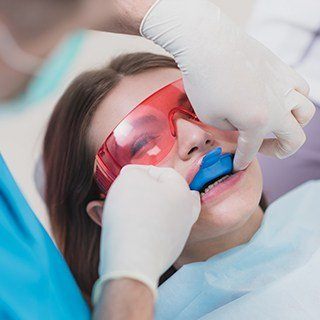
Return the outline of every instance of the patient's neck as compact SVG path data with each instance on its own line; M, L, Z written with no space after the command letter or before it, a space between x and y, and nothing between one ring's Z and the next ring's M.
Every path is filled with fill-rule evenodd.
M248 220L244 225L237 229L231 232L218 237L198 242L188 246L183 252L174 265L177 268L179 268L186 264L200 261L204 261L211 257L227 250L245 243L249 241L257 231L262 223L263 217L263 211L259 206L256 211Z

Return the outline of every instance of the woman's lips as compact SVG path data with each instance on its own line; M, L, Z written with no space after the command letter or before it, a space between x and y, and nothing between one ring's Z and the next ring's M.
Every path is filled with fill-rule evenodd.
M226 196L234 191L233 188L241 181L243 177L246 173L246 170L242 171L240 171L231 175L230 177L216 185L210 190L203 195L201 197L201 203L206 204L214 200L214 201L219 199L222 195Z

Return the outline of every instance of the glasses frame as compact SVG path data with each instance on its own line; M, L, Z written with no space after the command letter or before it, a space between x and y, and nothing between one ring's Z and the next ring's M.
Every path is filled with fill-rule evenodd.
M117 177L105 162L102 158L108 157L113 163L117 168L119 173L123 166L119 165L118 161L112 155L108 148L108 141L113 135L117 128L133 113L137 112L138 109L144 106L143 102L147 100L148 98L141 103L129 112L115 127L110 133L104 141L98 151L95 157L94 168L94 177L100 190L102 191L102 196L105 196L107 192L112 183ZM176 138L177 132L176 134L175 117L177 113L182 114L190 118L191 121L201 122L198 118L194 111L192 111L181 105L178 105L170 110L167 116L169 125L170 132L173 138ZM155 94L167 87L177 82L182 81L182 79L179 79L159 90ZM164 157L168 154L174 145L173 143L169 150ZM105 187L106 183L108 183L109 187Z

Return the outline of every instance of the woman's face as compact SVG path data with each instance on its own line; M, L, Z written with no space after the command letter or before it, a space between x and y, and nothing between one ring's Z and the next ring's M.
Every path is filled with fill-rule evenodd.
M202 206L200 216L192 229L187 245L200 241L209 240L228 233L244 225L257 209L262 191L262 177L259 165L256 158L247 169L234 175L227 180L218 184L207 193L201 196ZM89 138L96 152L106 138L115 127L137 104L162 87L180 78L182 73L176 69L164 68L151 70L137 75L123 78L120 83L104 100L99 107L93 118L89 133ZM223 131L211 126L203 126L182 117L177 117L175 121L177 136L176 143L170 152L158 166L171 167L177 171L190 183L197 171L204 155L216 147L221 146L224 153L229 152L234 153L236 148L237 132Z

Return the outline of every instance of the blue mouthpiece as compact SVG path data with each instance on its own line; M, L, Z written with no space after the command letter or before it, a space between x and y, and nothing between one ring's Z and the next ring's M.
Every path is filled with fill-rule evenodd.
M232 173L233 167L233 154L229 153L222 154L222 147L217 147L209 152L202 160L202 162L198 172L192 181L190 185L191 190L201 191L208 183L217 179L227 174Z

